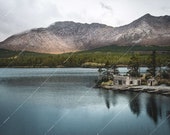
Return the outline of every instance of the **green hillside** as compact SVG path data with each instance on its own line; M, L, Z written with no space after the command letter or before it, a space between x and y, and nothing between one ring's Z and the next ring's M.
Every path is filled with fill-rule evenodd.
M141 65L147 65L148 61L148 58L154 49L157 53L157 63L160 65L166 65L167 62L170 61L170 57L169 53L170 51L170 47L166 47L152 46L148 47L144 46L120 46L112 45L91 50L72 53L60 54L46 54L30 52L9 51L9 50L0 49L0 67L97 67L104 66L107 62L107 65L110 65L115 64L120 66L121 65L127 65L129 61L132 54L134 54L139 58Z
M164 47L158 46L138 46L140 45L136 46L135 45L129 46L124 46L110 45L111 46L107 46L94 49L86 51L81 51L84 52L99 52L97 51L102 52L123 52L128 50L130 51L134 51L132 52L137 51L154 51L152 50L159 51L170 51L170 46L162 46Z

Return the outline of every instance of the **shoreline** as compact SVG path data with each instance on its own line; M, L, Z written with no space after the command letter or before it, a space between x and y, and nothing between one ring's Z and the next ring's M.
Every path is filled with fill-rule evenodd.
M170 96L170 86L160 86L162 85L158 86L152 86L143 85L139 86L99 86L96 88L102 88L108 90L119 91L123 91L138 92L144 92L148 93L159 94L163 95Z
M94 68L92 67L69 67L59 66L55 67L43 66L14 66L12 67L0 67L1 68Z
M106 68L106 67L92 66L67 66L59 65L57 66L0 66L0 68ZM125 68L129 65L117 65L118 68ZM140 68L144 68L148 66L145 65L141 65L143 66L140 66Z

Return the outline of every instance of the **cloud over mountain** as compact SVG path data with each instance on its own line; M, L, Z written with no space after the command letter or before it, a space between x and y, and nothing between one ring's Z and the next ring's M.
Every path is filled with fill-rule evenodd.
M153 45L166 46L170 46L170 16L163 16L157 17L147 14L127 25L119 27L113 27L102 24L96 23L89 24L77 23L70 21L61 22L57 22L53 24L46 28L41 28L35 29L15 35L10 37L0 44L0 48L8 49L13 50L24 50L43 53L55 53L53 54L59 53L72 52L84 50L89 50L91 49L109 45L130 45L134 44L139 45L148 45L146 46Z

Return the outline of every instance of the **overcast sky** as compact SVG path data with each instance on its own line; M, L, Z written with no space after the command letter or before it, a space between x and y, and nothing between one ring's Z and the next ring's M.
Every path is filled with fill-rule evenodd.
M101 23L113 26L119 26L127 24L140 17L147 13L156 16L166 15L170 15L170 0L0 0L0 41L1 41L8 37L12 35L32 28L41 27L46 27L51 24L57 21L72 21L86 23L90 23L94 22Z

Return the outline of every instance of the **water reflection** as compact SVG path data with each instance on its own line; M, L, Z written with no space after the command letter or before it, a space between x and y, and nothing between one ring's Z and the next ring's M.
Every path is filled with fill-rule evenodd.
M111 98L112 96L111 101L113 106L116 106L117 102L117 98L116 93L112 92Z
M157 125L159 120L163 120L164 119L168 116L170 115L170 107L166 107L167 109L166 111L164 105L165 104L161 104L166 101L162 101L162 97L164 96L158 95L154 95L145 93L146 96L144 97L145 98L141 97L141 93L129 92L123 92L106 90L100 89L99 92L99 96L102 96L104 99L105 104L107 108L107 109L111 109L118 105L120 101L120 97L128 101L129 106L128 106L132 113L138 117L140 116L142 110L144 110L148 117ZM168 120L168 124L170 125L170 117ZM142 106L141 102L145 102ZM167 100L168 101L169 103L169 100ZM168 99L168 97L166 98Z
M97 69L95 72L90 69L81 69L72 71L72 69L56 69L59 71L53 76L41 87L37 93L33 95L27 103L23 105L21 109L17 111L14 116L10 118L8 122L0 130L0 135L6 135L31 134L39 135L44 134L55 121L59 119L68 111L71 112L60 120L50 134L57 134L61 135L70 134L79 134L84 135L91 134L95 134L107 123L114 117L117 116L105 129L101 134L111 135L114 134L118 135L133 134L143 135L144 134L150 134L151 131L164 121L165 121L155 134L158 135L162 134L169 135L170 131L170 119L166 119L170 113L170 98L165 96L157 95L152 95L144 93L134 93L122 91L111 91L100 89L92 89L93 83L97 76ZM40 70L30 69L26 71L23 69L16 69L12 72L10 68L7 74L0 75L0 122L3 122L8 116L12 112L42 83L53 70L51 69L38 69ZM80 101L76 101L82 97Z
M140 98L140 94L134 93L130 93L129 96L129 104L130 108L134 115L135 113L138 117L140 115L141 109L140 99L138 98Z
M158 114L160 113L161 114L162 113L161 110L158 110L158 107L155 100L155 96L151 95L148 97L148 99L146 104L146 108L148 116L155 122L156 125L158 121Z
M170 110L166 112L166 115L169 127L170 127Z
M107 90L99 89L98 96L99 94L99 96L104 98L105 106L106 104L107 109L110 109L111 105L115 106L117 103L117 96L116 92Z
M25 86L23 87L28 86L38 86L42 84L42 82L43 82L48 78L46 77L36 76L38 77L12 77L0 78L0 85L4 85L9 87L10 85L11 87L18 86L16 87ZM82 76L70 76L64 75L66 76L54 76L50 77L48 82L53 83L72 83L83 84L81 83L85 84L86 82L87 86L91 86L94 85L94 78L95 78L97 77L85 76L86 77Z
M104 98L106 106L109 110L110 107L110 98L111 96L110 91L104 91Z

